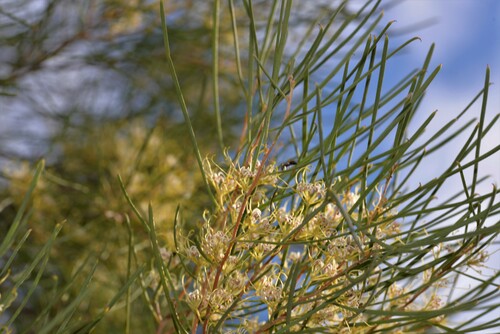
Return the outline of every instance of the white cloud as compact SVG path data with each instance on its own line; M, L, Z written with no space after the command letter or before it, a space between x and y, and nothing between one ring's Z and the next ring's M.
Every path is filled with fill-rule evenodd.
M442 0L438 1L432 0L410 0L408 1L402 1L391 10L387 11L387 18L398 20L397 26L403 28L431 19L436 19L436 24L421 30L416 33L422 39L425 44L438 43L439 47L449 53L459 52L471 40L477 38L477 32L480 27L476 22L481 19L477 1L455 0L450 1ZM421 52L413 52L417 56L427 53L427 48L420 48Z
M410 56L417 64L421 63L431 43L435 42L434 63L443 65L441 72L430 86L426 99L422 106L420 119L424 118L426 113L437 109L438 113L434 122L429 128L430 133L455 116L464 108L483 86L486 65L490 65L491 71L491 81L495 83L489 91L487 119L491 119L500 109L500 2L491 0L474 1L470 0L408 0L400 2L386 13L386 20L397 19L397 27L403 28L433 18L437 20L436 24L431 27L420 30L415 34L422 38L422 43L417 43L412 46ZM496 182L500 182L500 154L493 157L481 165L483 174L491 174ZM497 145L499 141L500 125L497 124L491 134L486 139L483 145L483 152ZM481 101L473 107L467 120L474 116L479 117ZM452 150L446 150L439 158L449 161L456 152ZM411 35L403 36L401 40L405 40Z
M432 134L444 124L458 115L483 87L486 64L491 66L491 81L495 84L490 87L486 120L491 120L500 110L500 1L492 0L475 1L471 0L406 0L387 12L386 20L398 20L397 26L406 27L430 18L436 18L437 22L434 26L419 31L415 34L422 38L422 44L417 43L412 47L409 57L420 64L432 42L436 43L434 62L443 64L442 70L431 85L415 121L417 126L431 112L437 109L438 113L426 134ZM424 163L412 177L417 186L420 180L425 181L434 176L438 169L441 171L448 167L470 133L466 131L453 144L449 145ZM476 192L484 194L492 190L492 183L500 184L500 153L496 154L480 164L480 176L489 174L493 176L477 188ZM483 154L500 143L500 124L496 124L490 133L482 143L481 150ZM437 195L442 199L461 191L462 187L460 180L452 182ZM478 100L463 120L469 120L474 117L479 118L482 100ZM496 253L487 261L487 266L497 268L500 253ZM465 287L476 284L472 280L461 280L460 286ZM472 173L467 173L469 183ZM410 36L403 36L405 41Z

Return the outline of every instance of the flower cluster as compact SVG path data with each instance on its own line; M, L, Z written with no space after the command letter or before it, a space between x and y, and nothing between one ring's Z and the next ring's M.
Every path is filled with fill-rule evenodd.
M224 326L226 321L237 321L243 330L246 324L252 323L253 332L263 332L287 327L287 316L295 320L288 330L295 331L314 328L330 329L335 333L347 330L355 323L357 332L368 332L372 327L370 317L363 312L363 307L374 298L374 293L381 276L389 274L377 263L371 264L372 259L383 252L383 244L397 245L404 243L399 237L401 225L394 220L395 210L384 206L383 194L373 203L364 203L364 209L358 203L360 193L358 187L349 186L340 178L328 185L322 180L310 180L306 170L279 170L274 163L248 162L242 166L227 159L227 169L207 159L205 163L205 172L213 188L217 205L214 211L205 213L197 243L187 236L182 237L181 254L190 261L196 275L184 284L187 304L197 316L195 324L206 327ZM389 302L380 304L382 308L406 310L431 310L440 307L439 297L434 294L419 308L406 289L394 284L387 290ZM251 318L258 312L267 314L267 320L257 325ZM347 220L356 222L355 230L348 227Z

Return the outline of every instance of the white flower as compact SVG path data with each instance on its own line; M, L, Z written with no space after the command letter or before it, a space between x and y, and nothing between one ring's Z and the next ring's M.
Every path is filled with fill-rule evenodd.
M191 260L197 260L200 256L199 250L198 250L196 246L195 247L194 245L187 249L186 254Z
M254 210L253 208L251 215L253 223L254 222L258 221L259 219L260 221L261 215L262 213L260 209L256 208Z
M201 303L202 299L202 295L199 289L195 289L195 290L187 294L187 302L190 307L194 309L197 309Z
M302 253L300 252L290 252L289 257L290 260L295 262L296 261L300 260L302 256Z
M256 290L256 294L263 299L266 304L270 304L272 305L279 301L281 297L282 293L282 288L275 286L274 280L273 276L265 275L259 283L259 285Z
M299 182L296 187L296 191L307 204L312 204L317 202L324 197L326 193L326 189L324 183L320 181L320 182L309 183L303 182Z
M233 295L225 289L220 289L220 288L215 290L210 294L209 303L211 308L216 312L222 312L226 310L231 304L233 300Z
M255 177L256 173L257 172L253 171L248 167L240 167L239 170L240 175L244 178L251 178Z

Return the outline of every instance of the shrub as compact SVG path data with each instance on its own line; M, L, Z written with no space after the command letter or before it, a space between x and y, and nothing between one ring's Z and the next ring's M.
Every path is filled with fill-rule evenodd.
M469 107L434 133L424 134L436 113L431 113L419 124L413 124L419 105L440 67L430 68L433 47L421 67L390 87L385 79L393 59L417 38L391 48L387 34L392 23L382 26L377 2L370 1L355 11L346 4L315 12L318 21L304 20L303 14L312 8L311 4L286 1L258 4L246 1L237 9L232 0L225 6L215 0L210 25L212 32L212 77L210 101L218 137L208 144L193 127L189 111L171 51L163 2L161 8L166 62L188 132L178 142L166 141L154 131L100 128L83 143L103 142L103 156L90 145L70 146L63 156L74 157L38 183L40 194L31 194L42 170L39 165L24 201L12 191L11 196L21 211L13 218L10 231L20 231L28 199L32 201L31 221L44 221L47 210L68 221L60 233L59 225L49 238L43 227L42 253L30 260L41 265L31 289L25 285L32 269L18 270L20 279L10 275L3 287L8 293L0 301L4 310L10 306L20 285L28 298L37 287L54 287L52 302L25 329L49 332L58 325L60 332L117 331L185 332L285 333L346 333L470 331L488 330L498 325L498 271L489 276L470 274L483 266L499 232L497 187L478 195L480 163L498 153L498 146L485 152L480 144L499 116L489 121L485 118L489 85L489 68L479 98L483 99L478 121L469 121L463 126L455 125L466 116ZM56 233L72 237L71 223L83 230L81 246L99 239L98 235L119 231L116 240L110 239L105 253L98 242L93 252L106 266L105 272L84 257L78 271L68 270L63 287L39 284L45 269L50 267L49 250L58 248ZM469 133L465 144L457 149L455 160L444 171L434 170L430 181L414 180L412 174L460 134ZM220 12L230 18L233 47L231 63L236 69L218 72L225 59L219 59ZM223 113L225 100L232 106L237 95L243 100L234 113L244 112L239 143L227 140ZM21 237L9 232L0 253L8 264L25 248L26 234ZM88 192L79 192L78 205L57 195L60 188L78 192L65 175L82 175L81 184L94 187ZM225 82L238 82L240 92L224 99L217 86L223 75ZM463 188L460 193L435 196L458 179ZM80 174L77 156L96 163ZM96 291L100 302L93 304L91 277L102 284ZM185 159L177 168L170 168L168 156ZM16 311L3 312L12 320L23 310L24 300ZM66 254L54 253L51 261L63 261ZM469 289L463 291L464 277L473 280ZM475 316L455 320L470 310ZM108 231L103 222L117 223ZM4 329L10 330L14 320L7 321ZM119 186L124 197L116 197Z

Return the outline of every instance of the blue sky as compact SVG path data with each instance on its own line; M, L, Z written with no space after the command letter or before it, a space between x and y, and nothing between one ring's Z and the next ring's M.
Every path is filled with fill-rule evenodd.
M438 110L435 127L450 119L464 108L483 86L486 66L490 65L491 73L490 80L494 83L489 92L487 119L491 118L500 111L500 1L494 0L403 0L394 7L386 11L386 20L397 20L394 27L403 29L426 20L433 20L434 24L429 27L420 29L413 34L421 38L422 42L413 44L410 48L409 58L417 64L421 63L432 42L436 43L433 60L435 66L442 64L442 69L430 88L422 109L431 111ZM482 166L483 173L492 174L492 182L488 182L489 187L493 181L498 184L500 180L500 154L496 155ZM499 144L500 125L496 125L492 133L485 142L485 150ZM480 108L480 103L476 103L471 114L478 115ZM400 37L406 39L409 35Z
M412 44L408 57L418 65L422 62L432 42L436 43L433 65L442 64L442 70L430 87L424 103L421 108L424 114L438 109L437 119L431 127L431 131L452 118L466 106L484 85L485 69L488 64L491 70L490 80L494 84L490 87L486 120L490 120L500 112L500 1L494 0L404 0L396 6L386 11L385 20L397 20L395 27L407 27L419 22L433 19L435 23L430 27L418 30L414 34L422 38L422 42ZM443 168L449 165L464 139L470 132L466 132L463 138L457 140L458 143L443 151L434 159L429 159L426 164L417 170L413 178L414 182L434 176L434 170ZM500 154L498 153L480 165L480 175L490 174L491 178L480 186L477 191L482 194L491 191L492 183L500 185ZM491 133L483 143L482 153L500 144L500 125L496 124ZM500 255L498 251L492 254L486 265L491 268L499 269ZM481 101L473 106L468 119L479 116ZM461 190L460 182L454 182L444 191L454 193ZM460 285L466 290L473 282L465 279ZM492 273L488 269L484 269L483 274ZM401 41L408 39L407 35L401 37ZM498 220L498 216L491 220ZM471 270L469 274L475 275Z

